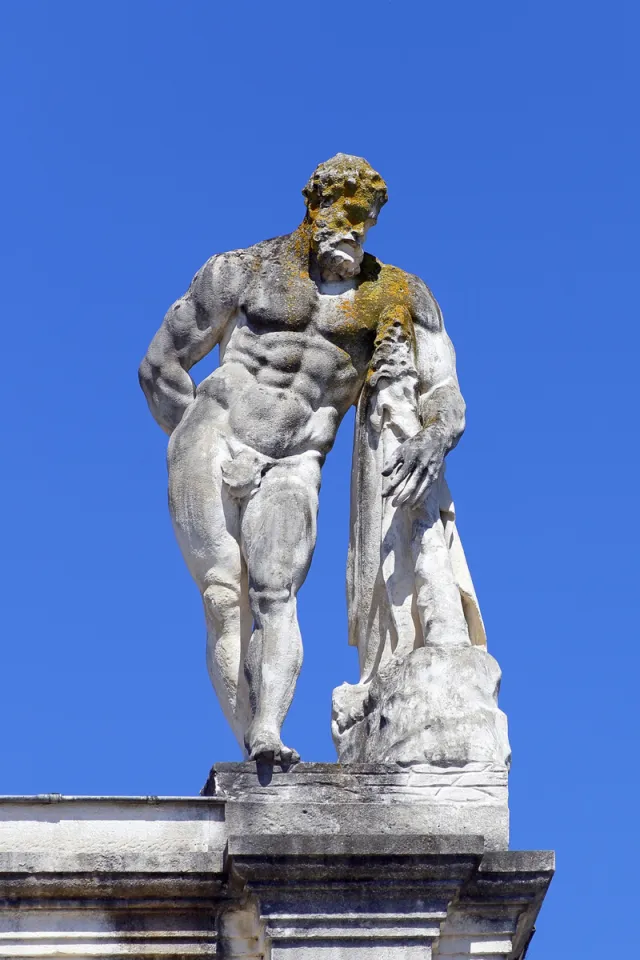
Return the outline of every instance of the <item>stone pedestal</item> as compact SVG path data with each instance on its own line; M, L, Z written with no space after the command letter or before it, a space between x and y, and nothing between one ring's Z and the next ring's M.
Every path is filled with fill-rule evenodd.
M351 833L434 836L455 834L483 836L486 850L503 850L509 847L508 773L505 767L485 762L468 764L464 767L390 763L350 764L300 763L286 770L276 766L256 767L255 763L223 763L215 765L202 793L220 797L227 802L227 821L234 833Z
M437 820L437 791L455 788L435 784L433 772L367 765L351 770L328 764L303 764L289 771L260 769L251 764L220 764L208 781L207 796L196 798L81 798L50 796L0 799L0 958L146 958L238 957L266 960L347 960L456 958L460 960L522 960L541 903L553 872L553 855L544 852L520 853L495 849L501 830L491 830L491 812L482 813L491 840L472 828L473 816L455 816L463 801ZM456 789L478 789L472 783Z

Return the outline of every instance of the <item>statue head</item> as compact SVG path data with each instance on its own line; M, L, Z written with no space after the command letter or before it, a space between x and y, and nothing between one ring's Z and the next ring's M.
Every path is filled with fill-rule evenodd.
M358 275L364 252L363 245L368 229L375 224L380 210L387 200L386 184L380 175L362 158L340 153L317 167L303 190L307 209L307 219L311 226L311 244L324 278L346 279Z

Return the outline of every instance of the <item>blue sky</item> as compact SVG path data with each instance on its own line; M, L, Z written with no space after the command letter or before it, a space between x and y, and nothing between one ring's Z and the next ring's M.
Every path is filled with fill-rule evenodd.
M637 243L639 216L637 5L630 2L380 2L339 6L302 3L111 0L110 4L5 0L0 11L0 70L4 359L0 381L4 455L0 481L4 536L0 560L3 742L0 793L194 794L214 761L239 757L206 678L201 604L173 539L166 507L164 436L151 420L136 381L137 366L162 316L209 255L292 230L304 214L300 190L316 163L340 151L363 155L387 178L390 199L367 243L372 253L422 276L436 293L458 353L459 376L469 409L467 434L450 458L449 477L493 652L504 670L501 705L509 716L514 762L511 779L512 843L515 848L556 848L559 867L529 955L531 960L631 956L636 946L638 655ZM355 653L346 644L344 585L352 418L346 419L324 472L317 555L299 601L306 660L285 733L307 760L333 760L329 726L331 688L356 674ZM194 371L200 378L217 362L211 356Z

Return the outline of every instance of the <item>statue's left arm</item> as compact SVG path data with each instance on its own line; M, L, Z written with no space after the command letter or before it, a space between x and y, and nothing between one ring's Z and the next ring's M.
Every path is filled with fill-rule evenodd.
M426 496L431 486L441 473L445 456L457 443L465 428L465 405L457 380L454 348L445 330L441 312L436 300L422 281L414 277L409 277L410 306L415 334L419 397L419 408L422 430L398 447L384 468L383 475L390 478L384 494L394 497L394 504L415 506Z

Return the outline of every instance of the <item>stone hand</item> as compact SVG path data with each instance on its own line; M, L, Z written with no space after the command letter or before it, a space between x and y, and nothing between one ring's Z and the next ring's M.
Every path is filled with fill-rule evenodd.
M390 478L384 496L394 496L393 505L416 507L425 497L440 473L447 450L443 439L435 433L425 430L408 439L395 450L383 468L382 475Z

